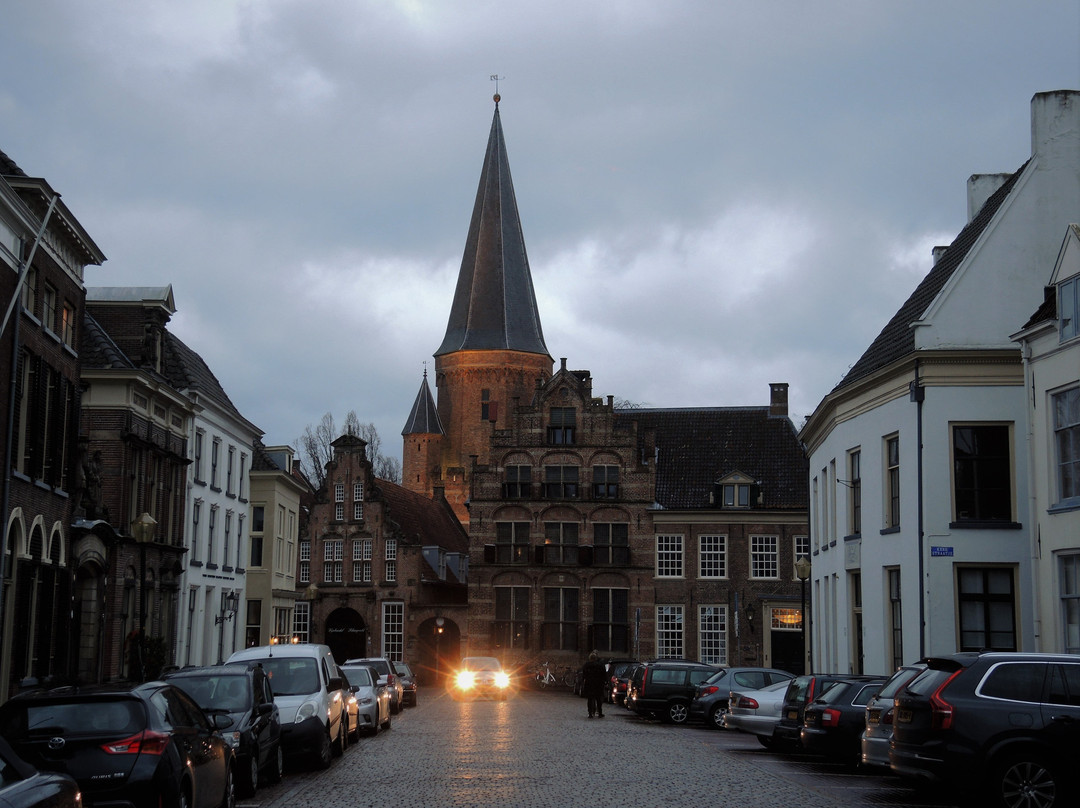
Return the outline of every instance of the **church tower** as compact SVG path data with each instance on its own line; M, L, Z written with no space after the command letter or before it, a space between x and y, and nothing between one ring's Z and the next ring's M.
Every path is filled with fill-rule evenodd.
M438 418L443 432L438 444L438 462L423 467L421 433L406 433L404 454L417 462L403 461L404 486L427 493L440 484L463 525L469 525L468 501L473 463L488 464L492 431L504 427L511 409L518 403L530 403L539 380L546 381L552 377L553 361L545 345L512 182L499 113L499 95L494 95L495 109L465 248L445 336L435 355Z

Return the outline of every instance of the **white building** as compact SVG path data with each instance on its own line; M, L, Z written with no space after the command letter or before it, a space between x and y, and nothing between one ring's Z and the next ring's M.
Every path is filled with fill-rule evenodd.
M1080 653L1080 224L1070 224L1050 280L1045 302L1016 336L1023 350L1026 371L1025 386L1030 425L1028 440L1030 455L1032 514L1028 532L1033 551L1035 651Z
M846 376L820 403L802 430L810 467L812 582L812 665L821 670L885 672L919 657L965 649L1034 649L1032 522L1024 367L1013 335L1040 305L1067 224L1080 218L1080 93L1073 91L1039 93L1032 98L1032 155L1014 174L976 175L968 181L969 222L949 247L935 250L935 265Z

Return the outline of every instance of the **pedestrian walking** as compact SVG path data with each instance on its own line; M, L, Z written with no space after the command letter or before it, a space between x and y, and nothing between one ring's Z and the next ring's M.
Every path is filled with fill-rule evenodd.
M582 690L587 699L589 717L603 717L603 704L605 700L604 690L607 679L607 670L605 665L600 662L595 651L589 654L589 657L582 670Z

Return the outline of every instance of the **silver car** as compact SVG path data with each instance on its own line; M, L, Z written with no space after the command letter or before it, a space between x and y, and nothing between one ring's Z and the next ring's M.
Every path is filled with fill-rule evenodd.
M865 729L861 739L861 763L866 766L890 769L889 749L893 725L894 699L913 678L927 667L926 663L921 662L899 668L867 704Z
M365 665L357 664L346 664L341 668L349 683L349 688L356 703L356 726L359 732L374 735L381 729L387 730L391 728L392 720L390 702L390 694L387 688L379 683L377 671Z
M763 747L773 748L773 732L780 719L785 696L790 680L781 680L758 690L730 691L728 711L723 715L723 726L728 729L736 729L756 736Z
M357 658L347 660L344 666L347 670L349 666L363 665L373 668L377 671L380 683L388 689L390 696L391 712L396 715L402 711L404 699L402 683L394 668L394 662L387 658L375 657L371 658Z

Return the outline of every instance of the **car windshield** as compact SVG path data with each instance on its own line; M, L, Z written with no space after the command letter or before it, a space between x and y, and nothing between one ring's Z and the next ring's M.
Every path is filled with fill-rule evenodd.
M462 662L464 668L471 671L501 671L501 663L496 658L482 657L464 658Z
M704 683L708 685L718 684L724 680L728 673L728 669L721 669L710 676Z
M258 660L266 671L275 696L305 695L316 692L320 689L318 670L314 659L303 657L274 657Z
M26 732L31 735L107 734L121 736L137 732L144 728L145 716L141 703L130 699L119 699L111 701L96 700L67 703L27 703L24 715L19 716L19 721L25 721ZM4 736L9 736L8 727L3 727Z
M170 683L175 685L188 694L203 710L217 710L234 713L243 711L251 707L251 694L245 676L229 675L209 675L205 676L180 676L170 679Z
M384 677L391 673L389 665L386 660L378 659L368 659L366 660L358 660L357 664L365 665L376 670L380 677Z
M896 672L886 683L877 694L877 697L883 699L891 699L916 675L921 671L918 669L903 669Z
M350 684L362 687L372 687L371 673L369 668L362 666L356 666L354 667L345 667L342 669L347 675Z
M395 662L394 665L396 671L399 675L407 677L411 677L412 673L407 664L403 662Z

